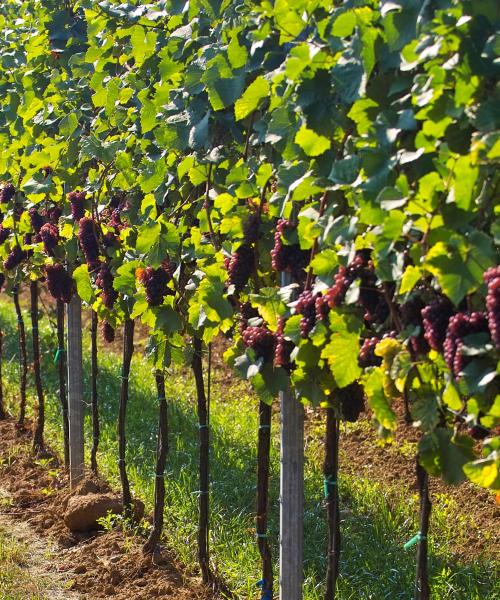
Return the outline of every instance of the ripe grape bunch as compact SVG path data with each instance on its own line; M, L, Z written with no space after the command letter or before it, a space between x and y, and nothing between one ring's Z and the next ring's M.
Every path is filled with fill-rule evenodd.
M484 279L487 284L486 306L487 310L488 325L492 340L497 350L500 350L500 265L489 269L484 275Z
M443 346L444 358L449 368L457 379L472 358L463 355L464 339L466 336L478 333L488 332L488 320L486 314L481 312L474 312L469 314L463 313L459 313L451 317L449 321L446 337Z
M262 358L265 362L271 359L274 353L276 341L275 335L265 326L260 326L256 327L250 326L242 334L243 341L246 347L253 349L257 358Z
M354 382L344 387L335 390L333 394L334 398L338 401L341 414L342 414L343 419L349 422L354 422L358 420L359 416L365 407L365 398L363 386L357 382Z
M56 205L49 207L44 211L43 215L46 219L49 222L53 224L57 225L60 217L61 217L62 213L62 211L60 207Z
M285 318L281 317L278 322L278 326L275 338L276 338L276 344L274 358L274 362L275 366L281 367L290 372L292 368L291 353L294 348L294 343L284 337Z
M259 312L248 302L246 302L241 304L240 308L239 323L240 332L242 333L248 326L248 321L254 318L259 317Z
M246 244L241 244L231 256L228 262L227 268L228 272L228 280L230 284L234 285L236 292L242 291L247 283L254 269L254 259L255 261L254 251L250 245Z
M155 269L152 267L148 267L139 271L139 279L145 289L147 302L149 306L160 306L163 302L165 297L169 291L167 287L170 277L167 271L162 267Z
M47 285L50 293L54 298L68 304L74 291L74 282L72 278L66 270L63 265L57 263L52 265L46 265L45 269Z
M103 264L100 269L96 279L96 284L98 288L102 290L101 297L103 303L106 308L111 309L118 297L118 293L113 286L113 282L114 278L107 264Z
M86 199L86 195L85 192L76 190L69 193L68 196L71 206L71 213L75 221L78 221L84 217L85 213L85 208L84 204Z
M312 330L316 322L316 297L311 290L306 290L301 293L296 302L295 307L295 313L302 315L300 325L301 337L306 338L311 330Z
M99 265L99 247L95 224L92 218L85 217L79 220L79 228L78 237L80 245L90 270L95 270Z
M244 221L243 225L244 243L249 244L255 243L259 240L260 219L258 214L252 214Z
M446 299L442 298L433 302L421 310L425 338L430 347L435 350L442 351L450 318L454 315L453 305Z
M36 207L31 207L28 212L30 219L31 226L34 232L38 234L45 223L45 218L41 215Z
M57 227L51 223L45 223L41 228L39 234L44 246L44 249L47 255L54 256L54 251L57 246L59 240L59 236Z
M364 340L359 353L358 359L358 363L361 368L366 368L372 366L380 366L382 363L382 357L375 355L375 349L380 340L378 337L372 337Z
M15 245L11 250L7 257L4 261L3 265L5 270L12 270L19 266L23 261L29 257L30 253L24 250L18 245Z
M115 337L115 330L113 326L107 321L103 321L101 327L101 331L102 337L106 343L111 343L114 341Z
M295 279L299 279L304 274L303 269L307 266L309 258L309 252L302 250L298 244L284 244L283 239L287 233L292 232L295 228L289 220L284 219L280 219L277 224L274 239L275 241L273 249L271 250L272 264L273 269L278 272L287 272L292 274Z
M3 244L8 238L11 232L11 230L7 228L6 228L2 225L0 225L0 244Z
M2 188L0 192L0 203L8 203L15 195L16 191L14 185L11 183L6 183Z

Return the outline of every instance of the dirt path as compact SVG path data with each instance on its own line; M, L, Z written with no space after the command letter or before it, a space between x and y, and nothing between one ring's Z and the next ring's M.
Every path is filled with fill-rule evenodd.
M69 579L59 568L55 545L47 540L42 539L26 524L8 517L0 512L0 598L7 600L75 600L80 598L79 594L68 589ZM0 488L0 497L3 502L8 502L9 498L5 491Z

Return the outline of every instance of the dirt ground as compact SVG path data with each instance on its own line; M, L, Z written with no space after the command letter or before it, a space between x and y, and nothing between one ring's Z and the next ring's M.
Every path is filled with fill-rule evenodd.
M156 598L174 598L178 600L209 600L218 596L214 592L201 585L196 575L189 573L166 549L151 557L143 554L141 544L144 540L130 531L117 529L102 532L70 533L63 521L64 510L69 498L67 476L54 457L34 458L30 453L31 431L27 428L19 429L13 420L0 421L0 487L2 494L0 505L0 519L6 528L10 522L15 533L21 527L27 528L24 534L34 540L39 548L54 543L56 548L48 554L45 567L38 559L39 571L56 572L63 576L68 593L64 597L69 599L78 598L129 600L146 600ZM93 479L93 483L103 492L109 491L107 483ZM85 484L73 493L84 493ZM50 592L50 598L55 600L57 596Z

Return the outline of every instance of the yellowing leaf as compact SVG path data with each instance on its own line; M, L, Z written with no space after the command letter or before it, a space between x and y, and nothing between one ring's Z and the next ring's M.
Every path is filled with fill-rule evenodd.
M300 146L307 156L318 156L322 154L331 147L331 143L329 139L316 133L312 130L303 125L296 135L294 140L296 144Z
M259 76L253 81L240 98L236 101L234 110L236 120L240 120L246 117L257 108L261 100L267 97L270 91L270 84L263 76Z

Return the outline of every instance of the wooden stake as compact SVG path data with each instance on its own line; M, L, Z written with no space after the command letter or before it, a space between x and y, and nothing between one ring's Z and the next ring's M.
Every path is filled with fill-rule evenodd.
M272 406L260 400L259 410L258 452L257 463L257 507L256 526L257 542L262 562L262 588L263 596L272 598L273 592L273 571L271 547L267 539L268 521L269 491L270 456L271 434L271 422Z
M336 585L339 569L340 545L340 519L338 485L338 464L339 426L339 421L335 416L333 407L327 407L325 446L324 477L325 498L327 511L328 529L328 550L326 584L325 600L335 600L336 594Z
M83 390L82 343L81 301L78 296L74 295L67 307L67 345L68 351L67 355L68 373L69 442L70 476L70 485L73 489L84 476L84 415Z
M3 358L3 332L4 331L0 330L0 420L5 420L7 415L6 410L4 406L3 391L2 366Z
M302 600L303 570L303 527L304 505L304 411L302 403L292 394L291 389L280 393L281 417L281 445L280 454L281 462L280 487L280 600ZM290 283L288 276L282 274L282 286Z
M418 455L417 457L416 468L417 480L420 498L420 527L417 554L416 579L414 595L414 600L429 600L430 596L430 591L428 571L428 543L427 538L428 534L430 517L432 506L429 495L429 478L428 474L420 464Z
M99 443L100 433L99 418L97 380L98 376L98 359L97 340L98 316L96 312L92 309L91 320L91 397L92 419L92 430L93 434L92 438L91 459L91 468L94 474L98 474L97 458L97 454Z

